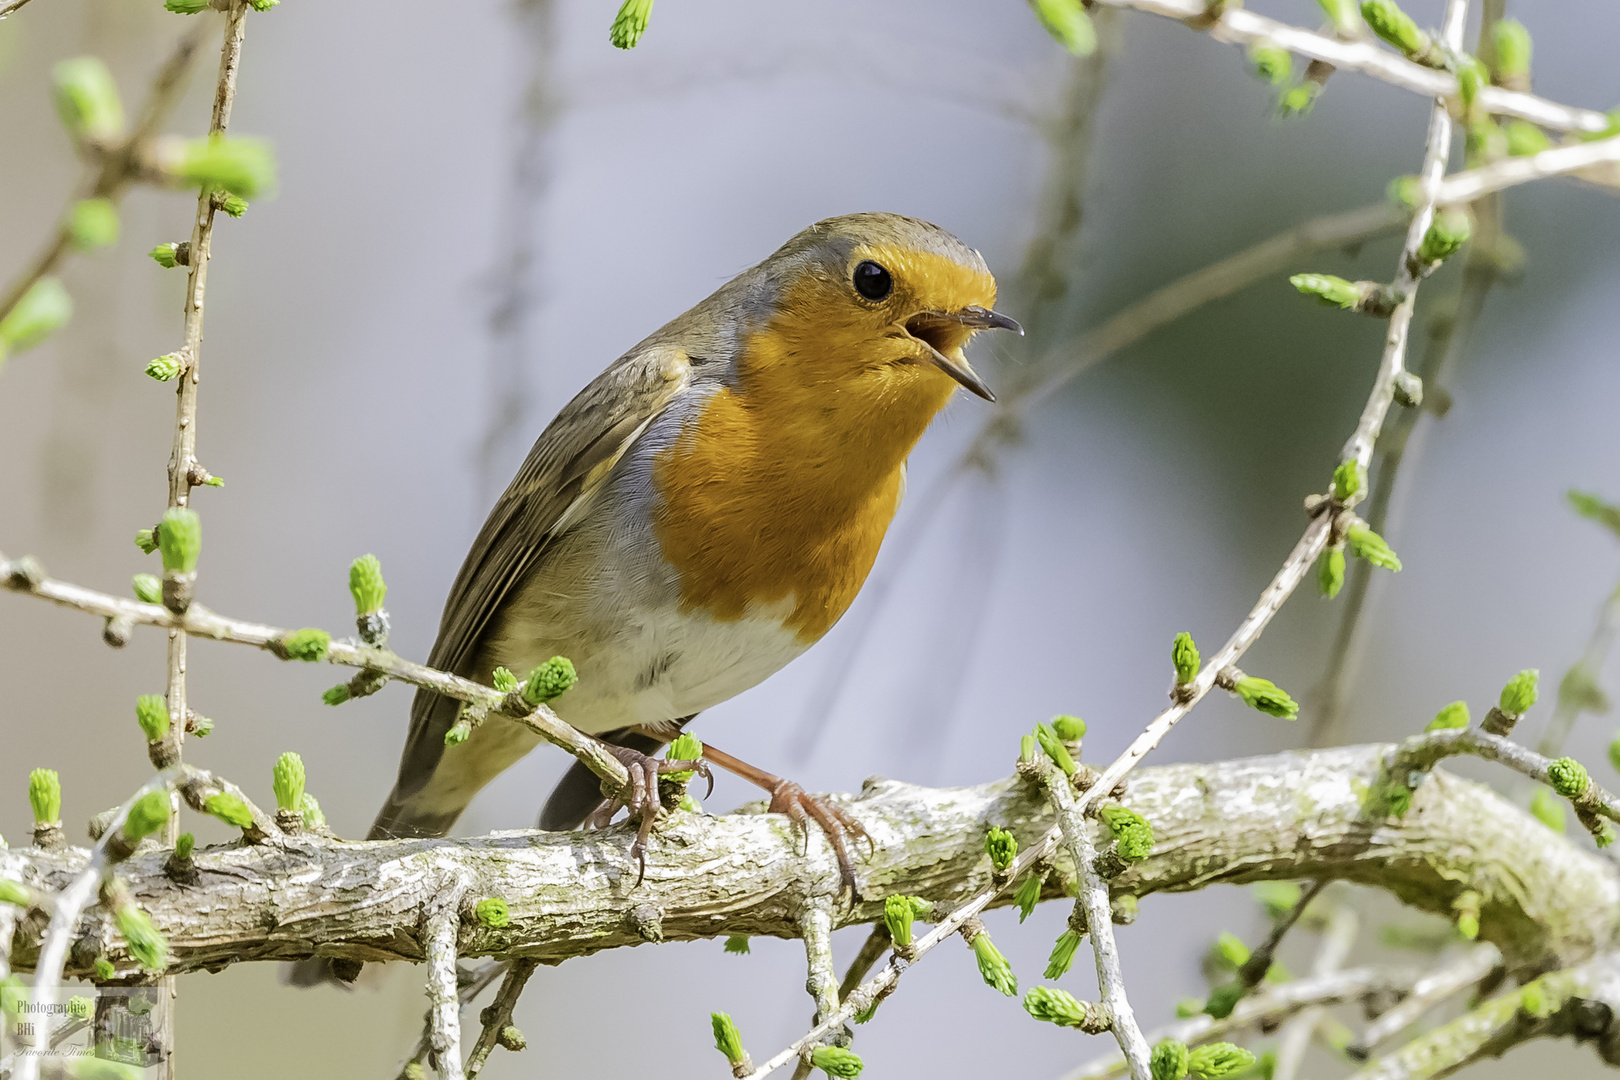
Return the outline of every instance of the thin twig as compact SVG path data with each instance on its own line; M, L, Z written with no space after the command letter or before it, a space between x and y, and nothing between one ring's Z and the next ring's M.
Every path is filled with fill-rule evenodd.
M1453 205L1471 202L1485 195L1529 182L1571 174L1600 165L1620 163L1620 135L1595 141L1551 148L1529 156L1509 158L1474 169L1454 174L1446 179L1437 192L1437 202L1441 205Z
M1482 943L1471 947L1461 959L1449 965L1427 973L1413 983L1409 995L1369 1024L1360 1039L1348 1049L1352 1056L1364 1059L1383 1042L1417 1021L1431 1009L1456 993L1478 983L1502 962L1501 952L1491 943Z
M1275 961L1276 952L1286 934L1290 931L1313 901L1318 897L1329 883L1329 878L1321 877L1302 893L1299 899L1283 917L1277 920L1266 940L1251 953L1250 957L1238 970L1237 977L1248 991L1259 985L1271 969Z
M169 769L155 775L113 813L102 835L91 850L87 865L54 899L54 907L35 969L35 979L30 998L42 1015L48 1015L55 1004L61 983L69 945L73 940L79 917L96 898L103 878L111 864L109 845L118 834L132 805L149 792L166 789L180 774L180 769ZM15 1080L37 1080L42 1055L26 1052L16 1064Z
M1600 608L1597 622L1585 645L1581 658L1565 677L1565 681L1574 678L1589 688L1595 685L1620 630L1620 585L1616 585ZM1592 708L1590 695L1579 687L1573 687L1567 692L1562 681L1555 708L1537 745L1538 752L1548 756L1561 753L1576 720L1583 710Z
M495 713L512 718L582 761L600 778L623 790L629 775L618 760L604 750L603 745L564 722L544 704L530 711L515 704L509 695L473 681L405 660L391 651L333 639L326 657L328 663L378 672L400 682L431 689L443 695L482 706ZM183 615L176 615L161 606L114 596L34 573L37 564L23 558L10 563L0 552L0 588L8 588L101 617L185 632L189 636L254 646L274 653L289 630L223 617L194 602Z
M1552 782L1549 771L1554 759L1526 748L1509 738L1489 734L1476 727L1430 732L1415 736L1400 744L1392 758L1389 768L1392 775L1402 777L1410 770L1423 771L1442 759L1453 756L1470 755L1499 763L1534 781L1551 786ZM1572 801L1611 821L1620 822L1620 799L1594 782L1590 782L1586 792Z
M0 6L0 19L4 19L11 14L26 5L31 0L10 0L10 2Z
M1360 921L1354 909L1347 905L1339 905L1333 910L1311 971L1312 978L1326 978L1341 968L1352 947L1359 931ZM1325 1013L1323 1005L1313 1005L1302 1010L1287 1021L1280 1035L1273 1080L1294 1080L1311 1041L1312 1034Z
M180 97L192 62L207 30L207 23L199 21L179 42L156 76L132 134L122 145L99 152L96 156L96 167L73 196L69 205L90 197L106 198L116 203L129 185L140 175L140 164L146 145ZM64 212L53 235L25 271L0 298L0 320L7 316L39 279L52 272L72 247L72 234ZM0 10L0 18L29 1L17 0L8 7Z
M1109 1014L1110 1028L1128 1063L1132 1080L1153 1080L1150 1062L1151 1050L1140 1029L1127 996L1123 973L1113 932L1109 885L1096 868L1097 853L1089 834L1087 823L1073 796L1068 777L1048 765L1046 786L1057 809L1058 822L1077 874L1076 910L1082 913L1094 953L1101 1000Z
M456 888L435 898L437 906L428 916L423 937L428 970L426 987L430 1005L430 1058L442 1080L463 1080L460 1046L460 1021L456 941L459 918L459 904L463 889Z
M1096 0L1105 6L1130 8L1179 20L1200 20L1195 25L1219 41L1243 47L1258 42L1270 42L1296 54L1358 72L1430 98L1451 98L1458 94L1457 78L1451 73L1419 65L1370 41L1346 41L1320 34L1258 15L1235 5L1224 5L1214 14L1204 0ZM1489 86L1480 89L1478 100L1485 112L1521 118L1554 130L1599 133L1607 130L1611 120L1601 112L1568 106L1528 94Z
M539 965L537 960L520 958L512 961L494 1001L481 1014L482 1029L467 1060L465 1070L466 1080L476 1080L493 1048L501 1040L506 1028L512 1024L513 1012L527 982Z
M1410 972L1384 968L1364 967L1332 973L1321 978L1302 978L1270 988L1264 993L1243 999L1228 1018L1218 1019L1202 1014L1159 1027L1144 1036L1152 1044L1166 1038L1193 1045L1210 1042L1257 1025L1265 1027L1312 1005L1327 1006L1369 998L1374 995L1402 991L1414 984L1415 975ZM1065 1075L1062 1080L1111 1080L1126 1073L1127 1065L1122 1055L1111 1054L1092 1061Z

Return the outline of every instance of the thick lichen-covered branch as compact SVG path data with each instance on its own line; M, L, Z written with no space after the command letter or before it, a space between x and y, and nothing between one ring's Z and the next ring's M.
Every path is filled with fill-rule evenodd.
M644 942L645 913L655 910L664 941L743 934L797 937L806 901L836 898L839 879L834 858L819 839L801 856L802 839L785 816L749 812L717 817L681 812L671 817L648 850L645 882L638 886L630 829L564 834L517 831L458 841L411 840L350 843L307 835L195 851L198 884L181 889L165 875L166 850L139 850L120 870L133 895L169 940L169 971L215 969L237 962L328 956L373 961L424 959L422 898L449 881L466 881L467 895L507 897L510 921L496 928L465 915L457 925L457 956L527 957L546 963ZM1414 793L1411 810L1400 820L1370 817L1362 804L1381 781L1390 746L1363 747L1141 770L1130 783L1129 804L1151 822L1158 841L1152 856L1112 880L1114 894L1195 890L1215 883L1328 876L1379 886L1422 909L1445 914L1465 889L1480 893L1480 937L1498 944L1511 968L1533 971L1576 964L1620 942L1620 877L1608 862L1539 827L1525 813L1487 789L1438 770ZM1020 779L1007 779L975 787L939 790L875 780L851 806L876 840L876 853L860 867L862 899L834 913L835 926L878 921L884 896L903 892L949 906L986 888L991 877L981 838L991 824L1033 842L1054 824L1046 796ZM0 852L0 875L56 892L85 868L84 850ZM37 922L24 919L12 949L16 966L32 968L41 947ZM78 932L114 942L105 913L97 906ZM68 974L90 976L90 963L69 951ZM1072 876L1060 852L1056 869Z

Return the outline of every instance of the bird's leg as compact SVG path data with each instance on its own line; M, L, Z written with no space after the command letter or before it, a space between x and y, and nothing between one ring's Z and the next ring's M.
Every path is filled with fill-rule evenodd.
M640 885L645 875L645 848L656 819L662 808L658 779L662 775L679 772L697 772L708 778L711 792L714 777L704 761L670 761L654 757L639 750L604 742L603 746L624 765L629 775L628 788L617 797L610 799L589 818L588 822L606 823L620 807L626 808L630 818L639 818L638 834L630 852L638 862L639 871L636 885Z
M871 850L875 851L875 843L857 819L839 806L824 798L807 793L799 784L771 774L705 743L702 756L708 761L770 792L769 812L783 813L805 830L807 843L810 820L815 821L830 843L838 863L843 884L852 896L858 896L854 865L849 849L849 839L865 840Z

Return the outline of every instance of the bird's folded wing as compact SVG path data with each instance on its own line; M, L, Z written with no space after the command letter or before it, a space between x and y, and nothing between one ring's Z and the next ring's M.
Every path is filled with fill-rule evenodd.
M483 632L513 586L543 562L551 541L579 519L577 513L657 415L690 386L691 363L683 350L667 345L639 349L620 359L577 395L541 434L514 480L498 501L478 535L452 587L429 665L486 682L492 673L464 670L474 659ZM419 789L430 778L443 751L444 736L454 722L459 704L425 689L417 693L395 793L396 799Z

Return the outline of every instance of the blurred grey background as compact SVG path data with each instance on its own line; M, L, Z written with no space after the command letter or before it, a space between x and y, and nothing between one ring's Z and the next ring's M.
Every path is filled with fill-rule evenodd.
M199 455L229 486L197 493L206 539L198 596L219 611L290 626L349 627L346 564L369 550L384 564L398 650L425 656L447 587L486 509L551 414L613 357L815 219L856 210L891 209L937 221L986 253L1015 317L1034 307L1016 288L1027 249L1051 221L1052 128L1074 68L1022 4L969 1L660 4L638 50L609 47L612 4L291 0L249 24L232 132L274 139L281 165L280 193L218 227L208 299ZM852 790L872 772L933 784L973 784L1005 773L1028 726L1061 710L1088 718L1090 759L1115 754L1163 703L1170 637L1185 628L1212 650L1245 612L1302 528L1301 497L1321 488L1365 398L1383 327L1300 299L1285 278L1302 269L1387 279L1397 248L1387 239L1310 258L1166 328L1088 372L1039 409L993 473L960 486L923 534L879 560L887 597L842 684L833 668L874 601L873 589L824 644L770 682L701 718L699 735L819 789ZM1408 734L1455 697L1485 709L1508 674L1535 665L1551 681L1577 657L1620 567L1615 540L1562 504L1570 485L1619 496L1620 200L1562 181L1510 193L1506 226L1527 252L1522 282L1495 290L1462 363L1443 380L1455 406L1424 421L1387 530L1407 569L1373 585L1370 644L1349 701L1349 740ZM1071 287L1040 316L1045 341L1094 326L1149 290L1310 217L1378 202L1389 179L1418 167L1427 103L1353 74L1336 76L1311 116L1283 122L1239 53L1159 18L1123 16L1084 166L1079 242L1056 253ZM141 367L178 343L183 272L159 270L143 252L187 232L189 196L138 189L125 202L123 242L66 269L79 312L68 330L0 369L0 550L37 554L55 575L122 593L146 562L129 538L161 513L174 403ZM797 943L758 940L750 957L723 956L719 941L614 952L540 972L518 1010L531 1050L494 1057L487 1076L718 1076L706 1013L730 1010L757 1056L801 1032L809 1012ZM27 837L26 771L60 769L69 831L137 786L149 770L131 712L134 696L162 690L162 637L143 632L121 653L102 646L96 621L19 597L0 597L0 833ZM274 756L295 748L337 832L360 836L391 782L407 721L404 687L332 711L317 696L342 675L208 642L193 646L192 700L218 727L187 754L267 800ZM186 23L153 0L39 0L0 25L0 279L41 245L79 171L48 99L50 65L88 51L108 60L131 107ZM269 965L181 980L181 1069L191 1076L390 1076L421 1027L420 972L402 968L358 992L284 990ZM1057 1075L1109 1043L1036 1023L982 985L965 950L947 947L913 974L856 1043L873 1076ZM1244 892L1149 898L1121 940L1138 1012L1156 1024L1182 995L1204 993L1197 960L1218 929L1257 936L1260 912ZM1600 0L1512 0L1536 36L1538 92L1598 109L1620 101L1620 8ZM1312 713L1291 726L1213 698L1167 740L1154 760L1214 759L1302 745ZM1243 664L1304 696L1322 675L1339 609L1302 593ZM565 757L543 749L488 789L460 824L465 833L528 825ZM914 459L913 494L946 469L989 411L963 395ZM1065 914L1050 904L1022 927L1000 912L990 925L1027 984L1035 980ZM1541 1043L1479 1073L1596 1074L1588 1052ZM1003 341L977 346L979 369L1002 388L1031 376L1038 354ZM207 55L170 128L202 132L217 60ZM1604 774L1611 720L1586 718L1570 747ZM1417 341L1460 284L1450 267L1424 287ZM1252 7L1314 26L1316 4L1279 0ZM813 750L793 759L806 710L825 717ZM721 811L754 795L724 778L710 807ZM1439 22L1439 0L1411 0L1419 21ZM1090 992L1085 958L1067 982Z

